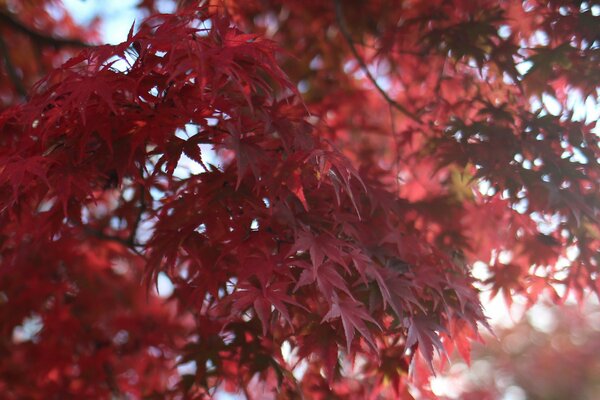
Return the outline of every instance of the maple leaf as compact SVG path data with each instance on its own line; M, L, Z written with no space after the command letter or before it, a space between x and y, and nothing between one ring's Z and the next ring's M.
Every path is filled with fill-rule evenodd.
M304 189L303 185L301 181L301 176L299 171L295 171L292 175L292 181L291 179L290 189L295 196L299 199L303 206L306 211L309 211L309 208Z
M358 331L367 341L373 349L377 348L373 337L371 331L367 326L366 322L372 323L380 329L382 329L373 318L369 314L361 303L350 300L343 300L338 299L334 300L328 313L323 317L323 321L328 321L335 318L340 318L342 323L346 340L346 350L350 354L351 345L355 335L355 331Z
M404 317L403 310L405 308L412 312L411 303L419 308L423 307L417 299L411 288L411 283L405 279L396 271L380 267L365 255L357 252L352 252L352 258L356 267L365 282L367 278L374 279L380 290L385 305L389 304L400 320Z
M295 254L300 251L308 251L312 262L313 269L316 270L323 264L326 257L331 260L342 266L347 267L347 263L342 256L343 252L344 243L338 240L334 237L325 233L314 236L311 232L304 230L300 230L293 246L289 253L289 255Z
M236 314L244 311L252 305L262 325L262 332L263 336L267 334L269 327L272 312L271 307L278 311L285 320L291 325L290 315L286 304L303 307L287 294L289 284L284 282L277 282L268 284L261 288L247 284L241 284L237 287L235 292L229 296L228 303L231 303Z
M0 158L0 165L2 165L0 172L0 185L8 185L11 189L11 196L10 203L16 202L21 192L26 190L27 186L31 185L31 181L26 179L28 176L33 176L43 181L47 187L51 187L48 181L47 172L48 168L52 163L52 161L42 156L38 156L25 159L18 157L12 157L4 159ZM9 204L3 206L3 211Z
M314 150L310 156L315 159L318 166L318 176L323 177L328 177L335 191L336 198L339 205L341 201L340 190L342 186L350 199L359 218L361 217L360 210L352 188L350 179L353 177L360 183L366 192L367 188L359 174L349 161L336 152L329 152L321 150Z
M258 180L260 175L258 166L257 164L261 158L262 150L252 142L256 141L251 138L244 138L240 130L240 127L228 124L228 129L231 134L228 144L236 152L237 173L238 175L236 185L236 189L239 187L249 167L251 169L256 180Z
M432 364L434 348L439 354L445 354L445 349L440 338L440 333L447 333L446 329L430 317L420 315L409 318L408 332L406 342L406 348L410 348L415 345L417 345L420 352L432 372L434 373L433 362Z
M509 307L512 303L512 290L519 292L524 291L524 286L522 281L523 277L523 272L521 266L514 264L502 264L493 265L492 273L492 277L489 278L483 283L492 284L490 295L490 299L494 297L499 293L502 293L505 301Z

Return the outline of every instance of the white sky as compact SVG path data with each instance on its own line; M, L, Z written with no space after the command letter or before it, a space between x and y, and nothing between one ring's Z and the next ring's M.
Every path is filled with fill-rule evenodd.
M145 16L135 9L135 5L139 3L140 0L62 0L65 6L78 23L84 25L90 23L94 17L100 17L102 21L101 33L106 43L115 44L124 41L133 22L140 20ZM161 12L168 12L172 11L171 1L164 1L158 4Z

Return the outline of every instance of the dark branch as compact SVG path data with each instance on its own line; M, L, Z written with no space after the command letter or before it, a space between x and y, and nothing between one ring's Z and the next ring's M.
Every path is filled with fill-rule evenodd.
M111 391L113 396L111 397L116 400L124 398L120 390L115 377L114 371L111 365L106 361L103 365L106 376L106 383L108 387Z
M93 237L100 240L115 242L120 244L127 248L134 253L144 259L147 257L138 249L143 246L141 244L130 241L129 238L124 238L116 236L106 234L103 232L92 228L87 226L80 226L83 230L83 232L89 236Z
M20 96L26 99L27 97L27 90L24 85L22 80L17 71L12 61L9 50L3 38L0 35L0 49L7 73L16 90Z
M145 195L146 197L146 191L144 185L140 183L140 194L139 209L127 240L131 245L134 245L138 230L147 207L146 202Z
M4 10L0 11L0 24L5 25L17 31L30 37L35 42L46 45L56 47L92 47L94 46L78 39L57 37L45 34L28 26L19 20L13 15Z
M419 123L423 122L416 115L390 97L386 91L381 88L369 70L365 61L359 54L343 17L341 1L339 0L334 0L336 20L340 28L340 30L350 49L363 71L367 77L386 101L393 107L414 121Z
M253 396L251 395L249 390L248 389L246 385L243 384L241 385L243 390L244 396L245 396L247 400L253 400Z

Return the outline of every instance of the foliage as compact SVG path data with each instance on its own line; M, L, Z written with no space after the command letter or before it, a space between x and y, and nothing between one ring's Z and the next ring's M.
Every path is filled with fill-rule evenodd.
M599 148L592 124L574 118L574 97L595 105L598 88L598 7L587 2L547 1L268 1L180 1L174 14L158 14L159 1L145 0L138 6L150 15L120 45L91 45L97 38L94 27L77 28L58 0L21 1L0 1L2 71L0 133L0 389L9 398L206 398L218 388L263 398L434 398L426 382L440 356L457 348L466 359L486 320L477 296L480 287L505 297L525 296L532 305L542 293L560 300L600 289L597 283L600 236L598 224ZM167 276L175 288L165 304L152 290L160 276ZM473 263L485 264L488 278L478 281L471 276ZM30 328L35 319L40 330L27 337L14 334Z

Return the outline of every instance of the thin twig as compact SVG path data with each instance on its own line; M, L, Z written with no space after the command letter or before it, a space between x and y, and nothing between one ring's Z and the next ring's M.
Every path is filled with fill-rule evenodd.
M19 20L13 15L5 10L1 10L0 13L0 24L8 26L15 30L28 36L33 40L39 43L56 47L63 47L67 46L74 47L92 47L94 46L81 40L72 38L64 38L47 35L28 26Z
M253 396L251 395L249 390L248 389L246 385L242 385L242 388L245 398L246 396L246 400L253 400Z
M122 245L144 259L147 257L136 247L142 247L142 245L138 243L132 242L128 239L116 236L106 234L102 231L96 230L87 226L81 226L86 234L94 237L101 240L110 241L118 243Z
M127 240L129 243L133 244L137 235L137 232L139 228L142 218L146 208L145 201L143 198L145 194L143 191L141 194L142 198L140 200L140 206L135 220L131 228L131 230L129 236Z
M393 108L391 104L389 104L390 123L392 132L392 136L394 144L394 157L395 155L393 170L394 168L396 192L399 196L400 192L400 146L397 135L396 130Z
M138 213L135 220L133 224L128 238L128 242L133 245L137 236L138 231L144 214L147 208L146 200L145 197L146 193L145 186L142 184L139 185L140 193L140 197ZM143 170L142 172L142 178L143 176Z
M20 96L26 99L27 97L27 91L11 59L9 50L3 38L0 35L0 52L2 55L6 69L8 75L16 90Z
M103 368L106 375L106 383L112 393L112 399L122 399L123 396L116 381L114 371L111 365L107 362L103 363Z
M381 88L374 77L369 70L365 60L361 57L356 48L353 40L343 17L341 1L339 0L334 0L336 20L340 28L342 35L345 39L350 49L363 71L367 77L386 101L393 107L414 121L422 124L422 122L419 117L391 98L385 90Z
M446 67L447 62L447 58L445 58L442 64L440 71L434 90L435 93L440 97L439 95L441 87L442 82L445 78L444 74Z

